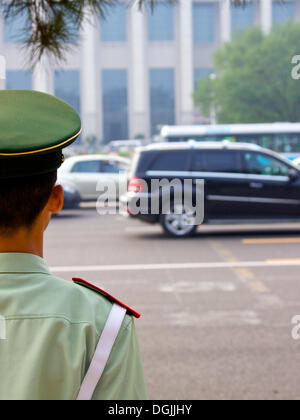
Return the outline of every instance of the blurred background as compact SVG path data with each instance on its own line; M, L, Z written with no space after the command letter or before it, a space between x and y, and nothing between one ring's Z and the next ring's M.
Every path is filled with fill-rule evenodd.
M112 1L113 7L105 7L105 18L92 16L78 29L75 22L69 19L71 41L60 62L46 55L33 72L26 53L19 44L28 37L28 18L25 10L0 23L0 52L6 58L7 68L6 89L34 89L54 94L70 103L82 116L84 130L80 145L85 149L89 146L96 148L115 140L140 139L148 141L158 134L162 125L210 123L214 116L205 116L199 109L199 101L193 101L193 94L197 89L198 81L207 76L216 74L214 54L225 43L240 36L244 30L258 25L266 35L270 32L273 25L300 21L300 2L287 0L283 5L281 1L248 1L244 7L235 7L230 0L210 1L185 0L177 2L156 1L154 11L149 5L140 10L136 4L129 8L127 2ZM245 49L244 58L248 55Z
M103 15L92 13L79 24L71 9L51 16L42 8L41 16L46 22L51 48L42 49L37 37L32 37L32 13L20 2L2 2L3 16L0 22L0 53L6 60L6 79L0 81L3 89L33 89L53 94L71 104L82 116L83 134L67 153L68 158L58 174L65 191L65 208L52 222L47 232L46 258L54 273L69 280L75 275L96 283L144 314L137 324L150 399L299 399L299 382L300 344L292 334L294 316L299 314L300 218L300 90L300 0L257 0L241 2L228 0L199 0L157 1L153 4L112 0L102 9ZM172 177L202 179L206 182L206 223L195 231L186 228L186 221L193 216L189 210L178 216L152 218L148 224L139 223L128 215L115 214L99 215L96 210L97 186L103 188L107 179L128 184L125 201L146 193L139 181ZM117 191L104 206L118 208L121 197ZM16 8L5 14L5 4L14 3ZM62 49L57 50L56 40Z

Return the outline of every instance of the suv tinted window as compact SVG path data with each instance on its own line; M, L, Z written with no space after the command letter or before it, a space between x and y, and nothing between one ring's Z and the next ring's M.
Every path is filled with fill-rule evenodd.
M157 171L161 170L162 171L186 171L188 168L188 159L189 153L185 150L178 150L174 151L164 151L157 153L156 157L152 163L149 169Z
M134 175L138 174L142 176L148 169L149 168L151 163L156 155L155 152L148 152L143 151L145 152L135 152L131 163L130 174L130 175Z
M98 161L81 161L83 162L78 162L73 166L72 171L74 173L98 173L100 170L100 162Z
M289 171L289 167L282 162L270 156L258 153L252 152L243 153L243 164L246 173L251 174L263 175L280 176L288 176Z
M199 150L194 153L193 168L194 171L211 172L234 173L240 172L239 163L239 153L235 151L221 150Z

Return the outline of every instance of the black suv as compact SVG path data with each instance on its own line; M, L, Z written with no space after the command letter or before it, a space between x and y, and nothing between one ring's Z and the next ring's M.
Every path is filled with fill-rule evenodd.
M151 145L137 150L133 160L126 196L122 197L122 202L128 204L128 212L131 216L145 221L154 223L159 222L170 236L183 237L193 234L198 226L193 223L194 209L185 207L182 199L181 206L177 207L174 188L171 194L171 205L169 213L164 212L164 187L154 190L150 187L153 180L166 180L170 182L175 179L183 181L189 179L188 191L184 191L195 202L197 182L204 182L203 205L204 214L203 223L216 222L238 222L279 221L285 219L300 219L300 172L293 164L277 154L255 145L229 142L206 143L190 142L172 144L168 143ZM159 211L153 214L151 203L155 197L160 196ZM138 200L143 201L142 210L138 214L135 210Z

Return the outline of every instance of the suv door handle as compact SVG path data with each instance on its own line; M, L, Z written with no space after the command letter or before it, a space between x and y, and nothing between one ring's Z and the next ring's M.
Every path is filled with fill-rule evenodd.
M256 189L260 189L264 187L264 184L263 183L255 182L251 182L250 185L251 188Z

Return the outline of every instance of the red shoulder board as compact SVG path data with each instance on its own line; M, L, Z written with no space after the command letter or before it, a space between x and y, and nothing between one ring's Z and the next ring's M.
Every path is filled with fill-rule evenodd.
M73 282L82 286L90 289L105 296L106 297L111 301L117 304L126 309L129 314L132 315L136 318L140 318L142 314L140 314L125 304L121 302L114 297L98 287L91 283L79 278L72 278Z

